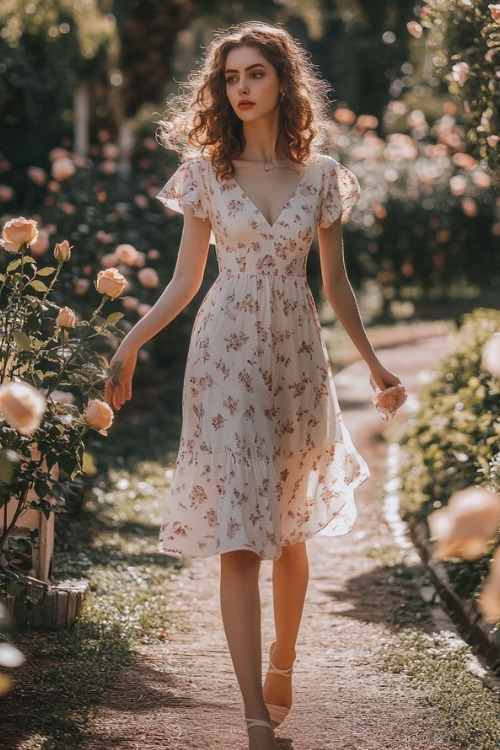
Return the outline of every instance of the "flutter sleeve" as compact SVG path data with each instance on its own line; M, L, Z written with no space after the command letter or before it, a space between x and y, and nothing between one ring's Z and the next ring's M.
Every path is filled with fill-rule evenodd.
M360 190L358 180L352 172L330 157L326 157L323 169L323 182L318 224L322 228L327 228L342 215L343 222L348 219L360 195Z
M196 217L206 220L210 215L210 200L207 182L207 174L206 165L202 159L183 163L172 176L156 197L167 207L182 214L187 206L192 209Z

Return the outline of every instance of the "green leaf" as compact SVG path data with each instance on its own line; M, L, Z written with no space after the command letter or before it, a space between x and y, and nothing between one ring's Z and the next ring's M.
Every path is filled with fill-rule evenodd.
M124 317L122 313L118 312L116 312L109 315L106 320L105 323L106 326L111 326L115 325L118 321Z
M39 269L37 272L37 276L47 276L51 275L55 273L57 269L53 267L44 267L46 268Z
M18 330L14 330L13 335L16 345L18 351L26 350L27 351L31 350L31 339L27 334L22 331Z
M35 266L37 262L36 262L35 258L32 257L26 254L22 260L23 265L30 263L35 264Z
M35 279L29 283L29 286L32 287L35 291L42 292L46 292L48 291L48 287L42 282L36 279Z
M4 282L6 279L6 275L1 273L0 274L0 282Z
M16 270L21 266L22 261L19 257L19 259L13 261L8 265L6 270L7 274L9 274Z

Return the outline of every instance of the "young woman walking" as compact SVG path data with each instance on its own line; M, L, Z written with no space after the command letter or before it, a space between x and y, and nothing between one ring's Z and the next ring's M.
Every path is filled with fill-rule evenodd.
M176 99L160 128L164 144L181 152L182 164L157 197L166 205L184 213L184 227L174 276L154 307L126 336L112 360L106 399L118 409L131 397L131 383L139 349L182 310L199 290L213 233L220 273L201 305L193 328L183 390L183 426L177 463L168 498L159 543L160 550L186 556L221 555L221 609L227 641L243 698L250 750L275 750L274 728L284 720L292 704L292 669L308 579L306 541L317 533L344 534L356 518L352 491L368 476L368 469L352 444L341 417L315 305L306 278L306 259L317 230L325 293L333 309L365 361L377 388L400 387L399 378L381 364L368 341L344 265L341 225L358 198L358 183L353 174L320 150L327 109L326 85L318 78L306 54L283 28L248 22L216 35L199 72L191 78L187 94ZM272 559L275 639L269 650L269 668L262 686L259 568L262 559Z

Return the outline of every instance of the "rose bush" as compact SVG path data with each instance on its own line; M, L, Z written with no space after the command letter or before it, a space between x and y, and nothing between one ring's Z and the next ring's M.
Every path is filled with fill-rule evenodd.
M106 347L110 350L121 334L116 325L123 314L115 311L105 317L101 313L107 301L117 298L127 282L117 269L107 269L95 285L101 297L88 320L79 319L74 309L60 303L57 286L64 265L72 255L68 241L55 244L54 255L57 264L40 267L30 251L38 236L37 223L20 217L5 222L0 243L0 368L0 594L18 595L26 591L26 574L16 562L18 547L12 535L25 510L34 509L47 514L61 509L70 490L70 483L83 471L84 439L89 428L105 434L112 422L112 411L101 399L108 369ZM37 540L33 534L28 541L35 546ZM52 471L57 464L58 473Z

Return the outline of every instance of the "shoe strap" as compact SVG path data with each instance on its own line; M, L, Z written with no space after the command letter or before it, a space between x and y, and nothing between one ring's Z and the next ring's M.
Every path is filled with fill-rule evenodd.
M247 725L247 731L255 727L264 727L269 729L273 731L272 725L268 722L264 720L248 718L246 719Z

